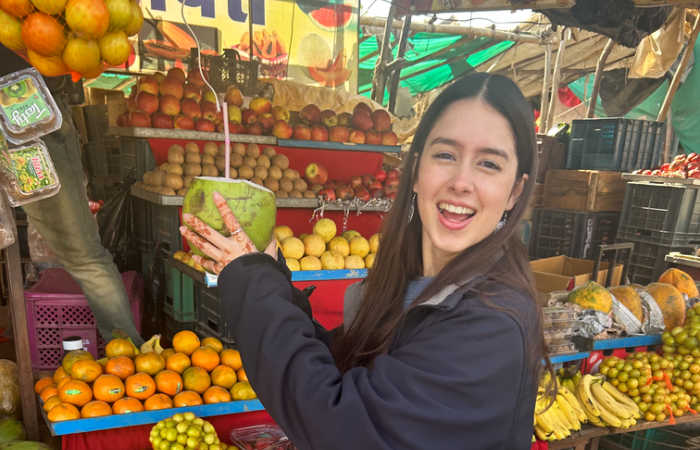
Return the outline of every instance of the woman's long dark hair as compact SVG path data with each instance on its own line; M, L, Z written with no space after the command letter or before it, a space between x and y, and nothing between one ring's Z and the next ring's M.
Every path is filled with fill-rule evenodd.
M528 175L521 195L509 213L505 226L477 244L465 250L446 265L413 303L417 304L431 297L449 284L460 284L473 277L485 275L485 279L502 283L527 294L535 302L536 295L525 248L515 233L533 190L537 171L536 144L532 109L517 86L505 76L476 73L457 80L440 94L422 117L409 152L405 159L398 193L392 209L383 224L380 247L373 266L364 282L363 298L354 320L337 338L333 347L336 364L344 372L355 366L369 366L376 356L387 352L404 315L404 295L409 281L422 275L422 223L418 214L409 222L408 214L421 157L427 138L438 119L451 104L462 99L480 98L508 120L515 138L518 163L516 184L524 174ZM542 358L546 359L548 370L552 370L546 354L540 319L535 336L526 342L528 366L539 373ZM541 308L537 306L538 315L541 319Z

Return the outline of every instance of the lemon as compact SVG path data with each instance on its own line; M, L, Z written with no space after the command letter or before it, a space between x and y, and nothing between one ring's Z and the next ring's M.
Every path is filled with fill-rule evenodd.
M285 258L299 259L304 256L304 246L303 242L299 239L294 237L287 237L282 243L282 252Z
M360 256L362 259L370 253L370 246L368 242L365 238L360 236L355 236L350 241L350 254Z
M336 251L331 250L324 252L321 256L321 263L324 270L339 270L344 268L344 255Z
M335 237L337 230L335 222L328 218L324 218L315 223L313 229L313 233L320 235L326 243L333 239Z
M287 267L291 271L297 271L301 270L300 264L298 260L293 258L287 258L285 259Z
M354 237L361 237L361 234L358 232L354 230L348 230L344 232L343 231L342 235L348 242Z
M372 268L376 255L376 253L369 253L365 258L365 265L367 269Z
M318 257L309 255L304 257L300 260L300 264L301 270L305 271L314 270L322 270L322 265L320 260Z
M294 235L292 230L289 226L283 225L279 225L281 226L277 226L273 229L273 233L277 241L280 242L284 241L286 238L291 237Z
M350 255L345 258L345 269L365 269L365 263L362 257L357 255Z
M372 235L369 240L370 253L377 253L378 251L379 245L380 235L381 234L377 233L373 235Z
M303 240L306 255L320 257L326 249L326 244L323 237L319 235L315 234L307 235Z
M340 236L335 236L328 244L328 250L335 251L339 253L344 257L350 255L350 249L348 241L344 237Z

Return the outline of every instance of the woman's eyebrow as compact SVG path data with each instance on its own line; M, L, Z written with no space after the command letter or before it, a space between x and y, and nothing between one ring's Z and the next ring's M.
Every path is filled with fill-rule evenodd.
M453 139L442 137L436 137L428 144L431 146L437 144L444 144L449 146L461 148L462 146L459 142Z
M499 156L506 160L506 161L509 160L509 154L505 151L500 149L492 148L484 148L479 151L479 153L484 153Z

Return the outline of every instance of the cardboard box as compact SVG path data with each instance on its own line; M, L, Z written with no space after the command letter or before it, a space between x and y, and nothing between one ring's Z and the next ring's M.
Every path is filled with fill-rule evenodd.
M619 172L588 170L549 170L546 175L544 190L544 207L548 208L595 212L614 211L621 211L624 203L626 184Z
M558 290L569 290L582 285L591 280L594 261L574 258L562 255L530 261L530 267L533 272L536 284L536 288L538 292L546 293ZM596 281L602 285L606 282L609 264L604 261L601 264ZM611 282L611 286L616 286L620 285L623 269L623 265L620 264L615 266Z

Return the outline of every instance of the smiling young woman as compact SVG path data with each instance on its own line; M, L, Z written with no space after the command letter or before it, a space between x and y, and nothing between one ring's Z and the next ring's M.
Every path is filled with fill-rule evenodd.
M223 200L219 207L234 237L215 236L209 239L215 248L211 255L216 261L199 261L210 267L221 267L219 290L233 320L239 347L249 379L266 409L299 449L424 449L429 448L530 449L537 382L546 357L540 317L524 247L514 233L532 191L536 167L533 113L515 83L503 77L476 73L460 79L444 90L422 117L405 164L398 195L382 229L382 244L366 280L347 289L343 327L330 334L311 320L308 302L292 285L281 254L275 260L272 243L266 254L246 251L246 238ZM194 229L201 227L192 216L182 217ZM193 238L191 230L181 229L187 238Z

